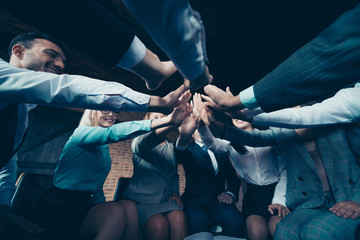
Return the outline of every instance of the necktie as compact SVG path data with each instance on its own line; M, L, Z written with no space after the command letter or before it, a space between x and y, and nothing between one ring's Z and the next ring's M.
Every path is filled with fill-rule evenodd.
M202 149L207 152L208 150L206 146L204 145L202 145Z
M2 169L6 164L13 156L15 154L14 145L17 126L18 112L19 103L11 103L2 110L0 112L0 125L3 129L0 135L0 169Z

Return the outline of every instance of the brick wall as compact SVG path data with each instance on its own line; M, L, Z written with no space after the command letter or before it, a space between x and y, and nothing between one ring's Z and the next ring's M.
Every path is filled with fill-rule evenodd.
M112 168L105 182L104 187L104 192L107 201L112 200L114 191L117 181L119 177L131 177L133 173L133 168L131 146L131 140L126 140L128 141L124 141L117 143L111 144L109 145L112 162ZM180 179L180 194L182 194L184 190L185 186L185 182L184 171L180 164L178 170Z

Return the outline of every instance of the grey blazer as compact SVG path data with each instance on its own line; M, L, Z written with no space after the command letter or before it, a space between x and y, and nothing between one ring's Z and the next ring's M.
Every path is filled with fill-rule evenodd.
M127 197L139 203L146 204L158 204L160 203L164 193L166 199L174 192L179 194L179 178L177 170L178 165L173 150L173 144L166 141L163 146L156 138L153 132L138 137L133 140L131 147L133 154L134 173L128 187L125 190L123 194Z
M288 207L292 209L301 208L313 208L321 206L325 198L325 194L319 174L311 157L300 138L294 130L287 129L271 128L270 130L255 132L249 132L234 128L230 128L227 132L226 138L232 141L246 145L259 146L263 144L272 145L277 144L280 146L286 165L288 177L286 199ZM338 125L336 126L319 128L315 129L316 140L334 197L337 202L350 200L360 202L360 169L356 162L356 157L351 149L349 144L350 138L358 137L360 136L351 134L354 129L344 125Z

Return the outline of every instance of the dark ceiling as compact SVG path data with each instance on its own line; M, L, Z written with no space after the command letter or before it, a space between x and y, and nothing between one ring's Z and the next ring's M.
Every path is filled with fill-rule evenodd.
M209 67L211 74L215 77L214 84L222 88L229 86L233 92L237 92L259 80L296 50L314 37L333 22L339 15L355 6L359 2L355 0L329 1L325 0L253 0L249 1L239 0L225 0L221 1L207 0L195 0L191 1L193 8L200 12L205 26L207 50L210 63ZM131 73L113 66L109 66L90 56L91 53L81 52L67 40L66 47L68 61L67 72L120 82L138 91L159 95L163 95L179 86L182 81L181 75L177 73L164 83L161 88L153 92L147 90L142 80ZM19 3L16 8L10 7L8 3L20 0L2 0L0 4L0 58L7 59L7 48L11 39L21 32L39 30L45 32L54 31L51 23L53 19L43 19L41 26L32 22L31 15L27 18L22 17L21 10L28 13L33 11L30 0L28 0L25 8ZM120 0L101 0L119 18L133 28L139 37L147 46L151 50L159 55L161 59L166 60L166 56L152 41L149 37L127 12ZM56 11L54 6L52 14L54 18L66 18L66 13ZM47 10L53 1L47 0ZM108 54L113 54L110 50Z

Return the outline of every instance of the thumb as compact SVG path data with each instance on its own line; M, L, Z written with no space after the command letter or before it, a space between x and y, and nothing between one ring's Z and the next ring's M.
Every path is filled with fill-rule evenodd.
M228 93L232 95L233 95L231 91L230 92L230 87L228 85L226 88L226 93Z

